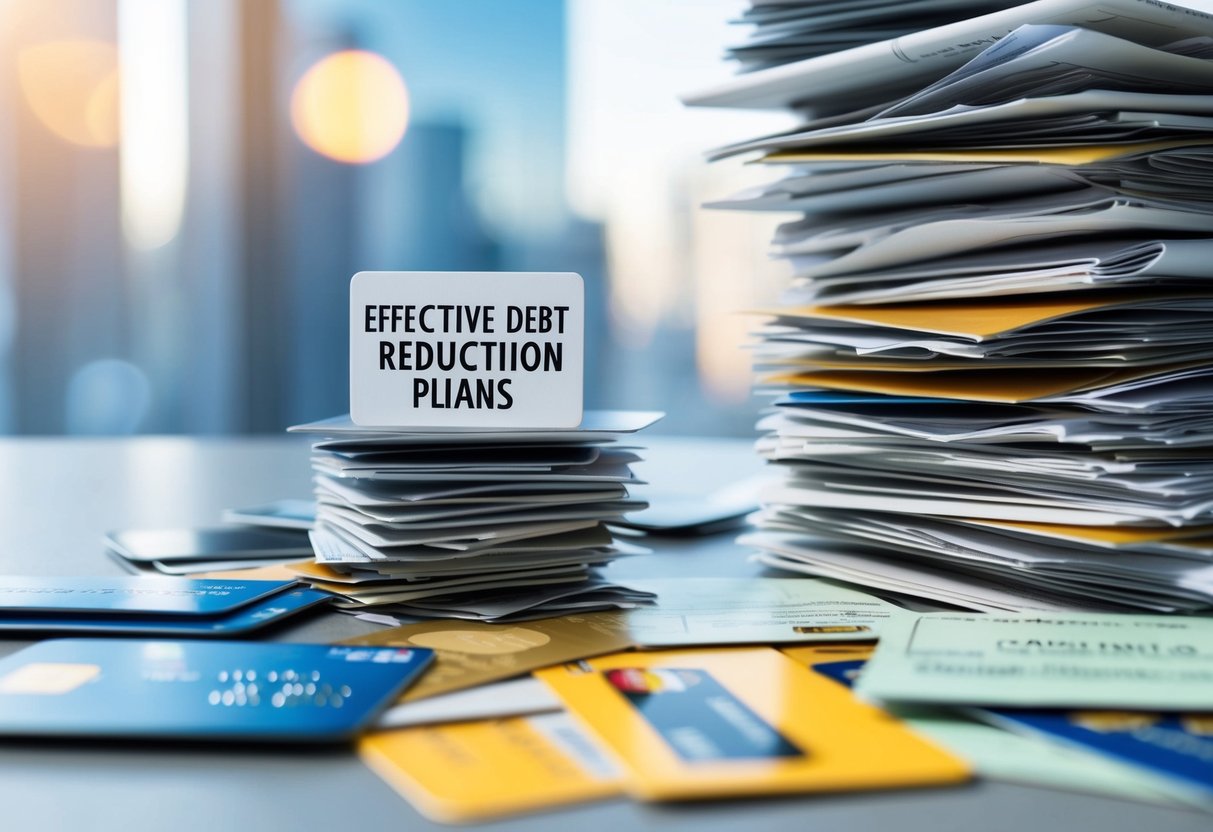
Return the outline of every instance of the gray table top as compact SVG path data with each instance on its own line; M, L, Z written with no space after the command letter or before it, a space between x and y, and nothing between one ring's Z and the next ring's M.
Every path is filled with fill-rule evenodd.
M436 829L347 751L203 749L135 745L0 743L0 829L143 830L287 829ZM0 574L103 575L121 571L103 554L102 534L116 528L193 526L217 523L222 509L309 495L308 445L295 438L153 438L127 439L0 439ZM957 788L679 805L644 805L621 799L485 825L500 830L628 829L763 830L983 830L1209 830L1209 815L1003 783L981 782ZM708 490L759 470L749 442L651 437L649 459L637 469L663 491ZM617 564L618 574L731 576L755 573L729 534L706 538L649 540L657 554ZM345 615L328 614L273 634L287 641L328 642L375 628ZM0 641L0 654L12 652L25 642Z

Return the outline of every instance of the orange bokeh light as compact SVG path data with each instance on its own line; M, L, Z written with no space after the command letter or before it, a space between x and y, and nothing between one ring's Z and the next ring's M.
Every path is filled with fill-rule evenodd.
M348 50L332 54L315 63L298 81L291 96L291 120L298 137L312 150L337 161L355 164L373 162L387 155L397 146L407 127L409 111L408 93L401 76L389 62L377 54L360 50Z
M21 89L32 112L46 128L64 140L80 146L106 148L116 146L119 136L118 56L116 47L112 43L90 40L63 40L37 44L21 50L18 55L18 71Z

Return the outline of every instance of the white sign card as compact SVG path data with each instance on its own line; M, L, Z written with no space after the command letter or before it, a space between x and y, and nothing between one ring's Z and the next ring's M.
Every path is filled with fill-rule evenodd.
M582 420L584 345L584 289L582 277L574 273L439 272L361 272L352 277L350 291L350 406L352 422L365 427L573 428Z

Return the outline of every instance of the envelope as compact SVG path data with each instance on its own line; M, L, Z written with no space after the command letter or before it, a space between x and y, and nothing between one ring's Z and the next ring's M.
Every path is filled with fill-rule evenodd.
M460 620L437 620L405 625L350 639L342 643L378 646L429 647L435 651L435 661L429 670L405 695L403 703L506 679L548 666L627 649L632 645L621 614L614 612L596 612L506 625Z
M619 654L548 668L535 674L555 691L567 709L606 746L625 769L625 790L647 800L699 799L761 794L816 792L952 784L968 779L967 765L912 733L880 710L857 701L849 692L828 679L818 677L773 649L763 647Z
M558 713L539 716L418 727L372 734L360 741L357 751L365 763L426 816L440 822L469 822L614 796L622 790L615 767L566 714Z

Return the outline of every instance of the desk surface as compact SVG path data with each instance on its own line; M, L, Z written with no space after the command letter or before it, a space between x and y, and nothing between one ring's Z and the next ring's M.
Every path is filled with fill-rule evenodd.
M0 744L0 826L7 830L137 830L294 829L443 829L426 821L347 751L322 752L160 748L136 745ZM121 571L103 554L102 533L113 528L217 524L221 510L310 493L307 444L287 438L256 439L0 440L0 571L11 574L102 575ZM1208 831L1209 815L988 781L960 788L670 806L645 806L622 799L477 827L495 830L576 830L694 829L698 832L805 829L926 831L1023 830ZM713 442L652 437L649 461L637 469L658 486L686 491L690 482L711 488L759 469L748 442ZM655 542L656 555L615 565L615 575L753 575L744 551L727 536ZM274 634L280 640L326 642L374 629L345 615L330 614ZM9 653L23 642L0 642L0 653Z

